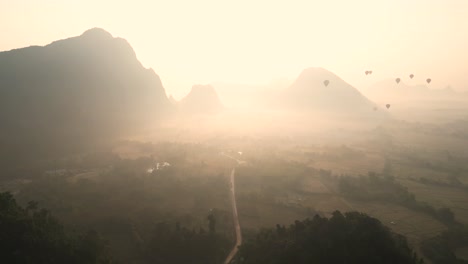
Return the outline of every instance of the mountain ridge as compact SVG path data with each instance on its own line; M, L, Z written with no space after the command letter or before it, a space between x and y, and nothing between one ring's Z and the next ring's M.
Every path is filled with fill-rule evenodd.
M341 112L345 113L362 112L371 112L375 104L366 97L357 89L332 72L320 67L311 67L303 70L295 80L284 92L281 96L284 99L286 106L304 110L332 112Z
M94 28L78 36L55 41L45 46L34 46L0 52L0 121L3 125L0 134L11 141L21 145L37 145L36 151L49 151L47 146L53 144L57 149L79 147L85 143L97 142L127 135L154 125L172 111L172 105L168 99L160 78L153 69L143 67L130 44L124 38L115 38L108 32L99 28Z
M180 100L181 112L188 114L210 114L219 113L224 107L220 100L218 95L215 89L212 85L194 85L186 96Z

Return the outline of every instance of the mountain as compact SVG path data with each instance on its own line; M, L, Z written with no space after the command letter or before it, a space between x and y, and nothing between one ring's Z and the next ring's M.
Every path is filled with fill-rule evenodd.
M171 94L168 98L169 102L174 105L178 104L177 103L177 101Z
M95 28L85 32L80 36L54 42L42 47L36 46L0 52L0 121L2 125L0 131L0 144L6 152L5 147L26 146L30 152L47 152L57 149L71 148L89 143L124 135L131 133L147 125L153 124L170 110L170 104L158 75L151 69L144 68L137 58L133 49L125 39L115 38L103 29Z
M221 102L215 89L210 85L194 85L191 90L180 102L180 108L183 113L200 114L211 114L220 112L224 108Z
M309 68L304 70L294 82L280 97L279 103L293 109L325 112L344 113L373 112L374 104L363 95L355 88L343 80L333 73L323 68Z

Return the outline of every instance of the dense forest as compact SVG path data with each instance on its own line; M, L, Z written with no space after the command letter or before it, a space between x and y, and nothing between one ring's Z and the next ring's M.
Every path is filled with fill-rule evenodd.
M0 254L3 263L68 263L72 264L91 263L114 263L108 254L106 242L94 231L83 233L66 232L63 225L45 209L39 209L37 203L31 201L25 209L17 204L11 193L0 193Z
M421 248L425 256L426 256L435 264L464 264L468 263L468 261L458 258L454 252L459 247L468 246L468 228L465 226L456 226L458 227L449 228L448 230L437 236L426 240L422 243Z
M330 219L316 215L313 219L307 219L303 221L297 221L289 227L277 225L276 229L265 229L254 238L249 240L240 247L237 263L270 263L279 264L294 263L298 264L305 263L373 263L404 264L423 263L408 245L404 237L390 232L379 220L357 212L343 213L335 211Z
M1 193L0 227L3 257L13 263L170 263L222 263L235 243L227 194L229 183L223 175L225 165L232 165L218 156L218 149L201 145L185 144L143 144L135 146L149 155L129 160L107 152L84 155L78 158L58 160L50 165L69 168L65 170L52 170L33 175L9 187L15 194ZM319 263L378 263L421 263L411 248L418 248L432 263L464 263L454 255L458 248L466 246L466 227L455 220L455 215L449 208L438 208L421 201L395 178L390 175L371 173L366 176L334 176L331 171L309 167L297 162L268 157L238 168L236 179L240 212L244 218L253 212L248 206L256 203L276 213L295 215L285 222L280 218L264 223L257 229L247 225L242 231L245 239L233 263L303 263L313 261ZM358 212L343 213L335 212L329 220L310 206L300 206L282 199L292 193L303 200L308 194L304 182L320 179L351 201L382 201L396 204L420 212L445 224L449 230L441 234L424 238L421 244L409 244L403 236L392 233L377 220ZM157 170L155 164L167 161L170 166ZM259 210L258 214L269 213Z
M393 234L376 219L356 212L342 214L337 210L330 219L318 216L302 221L297 221L289 227L277 225L276 229L266 229L258 233L255 239L248 240L240 249L237 263L360 263L423 263L409 247L404 236ZM0 193L0 226L1 256L8 263L116 263L110 255L106 241L95 231L80 233L66 231L64 226L47 210L38 208L38 203L31 201L25 209L18 204L10 193ZM150 263L221 263L231 247L231 243L225 236L216 233L216 219L212 214L207 217L209 224L207 229L191 230L178 223L161 222L155 225L150 241L141 248L143 254L141 260Z
M49 264L60 263L82 264L87 263L117 263L111 256L108 243L100 234L92 230L82 233L69 230L46 209L39 209L37 202L31 201L26 208L20 206L9 192L0 193L0 254L4 263L45 263ZM177 222L173 224L162 222L156 224L147 243L140 238L140 243L136 243L141 255L136 259L137 263L158 263L171 264L194 263L221 263L232 246L230 241L227 237L216 232L216 217L211 213L207 218L209 223L208 230L201 228L199 230L189 229Z

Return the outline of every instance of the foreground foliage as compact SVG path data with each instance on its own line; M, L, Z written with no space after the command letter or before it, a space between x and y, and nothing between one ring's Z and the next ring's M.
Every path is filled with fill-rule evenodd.
M148 263L175 264L183 264L187 263L200 264L217 264L223 262L232 247L232 243L227 237L217 233L212 227L208 232L201 228L198 230L192 230L181 226L178 222L174 225L163 222L156 225L146 249L147 250L146 259Z
M111 259L108 257L105 243L96 232L91 231L85 234L72 235L65 233L64 228L48 211L44 209L38 210L36 202L30 202L27 208L23 208L17 204L11 193L0 193L0 255L3 263L46 263L50 264L59 263L79 264L86 263L112 263Z

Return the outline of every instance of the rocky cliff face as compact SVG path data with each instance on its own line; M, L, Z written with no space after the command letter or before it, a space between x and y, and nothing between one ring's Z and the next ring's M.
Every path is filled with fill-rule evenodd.
M171 106L159 77L152 69L145 69L138 60L134 51L126 40L114 37L104 30L96 28L85 32L80 36L54 42L43 47L35 46L8 51L0 53L0 121L2 125L0 131L0 144L18 144L28 146L33 151L59 149L64 146L80 145L87 142L94 142L132 133L159 120L170 110Z

